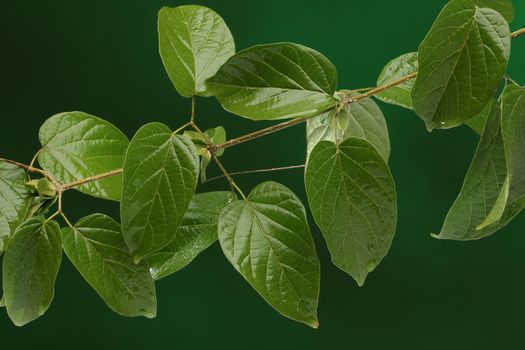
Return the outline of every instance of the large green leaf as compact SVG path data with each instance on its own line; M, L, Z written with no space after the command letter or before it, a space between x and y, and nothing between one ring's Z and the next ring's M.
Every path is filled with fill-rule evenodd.
M24 170L14 165L3 162L0 162L0 254L2 253L6 242L19 225L24 221L31 205L31 193L29 189L25 184L28 179Z
M217 225L220 213L236 196L230 192L209 192L195 195L192 200L173 241L166 247L146 259L153 278L157 280L168 276L182 269L190 263L202 252L215 242L218 238L218 232Z
M418 75L412 91L413 110L425 121L429 130L436 128L449 128L457 126L480 113L493 96L504 75L510 53L510 32L508 24L503 17L492 9L477 8L471 0L453 0L444 8L421 45L418 52L419 68Z
M274 44L256 46L240 52L227 61L219 70L217 75L207 81L207 85L210 91L219 101L225 109L240 116L255 120L264 120L283 119L295 117L308 117L320 114L336 105L336 101L333 96L337 87L337 71L331 62L325 57L312 49L294 43L278 43Z
M109 122L82 112L69 112L56 115L48 119L42 126L39 133L40 141L43 147L39 155L38 160L43 169L51 174L59 181L63 183L68 183L122 168L124 157L129 141L123 133ZM120 200L122 189L122 177L116 176L80 186L78 190L93 196L113 200Z
M525 197L525 89L513 83L509 83L503 92L501 99L501 126L506 162L506 177L495 204L484 222L477 229L484 228L500 221L509 205Z
M131 317L142 316L153 318L156 314L156 298L154 282L145 263L134 264L125 244L120 225L112 219L102 214L94 214L82 219L72 228L63 228L62 232L63 249L73 264L86 280L95 290L111 309L121 315Z
M204 82L209 78L215 75L217 71L235 52L235 44L231 33L224 21L217 13L206 7L194 5L160 9L158 21L159 42L160 54L167 72L176 89L182 96L187 97L206 94L206 90Z
M396 81L416 72L418 69L418 56L417 52L411 52L403 55L389 62L384 68L380 74L377 81L377 86L382 86ZM397 105L407 108L412 109L412 100L411 93L415 80L412 79L375 95L375 97L386 103Z
M515 11L511 0L473 0L476 6L482 8L484 7L493 9L500 13L508 22L512 22L515 15Z
M124 189L120 209L124 236L126 243L136 263L140 261L145 257L158 251L172 241L196 189L199 166L198 158L195 147L189 138L172 134L171 130L165 125L160 123L151 123L144 126L137 132L132 141L127 152L124 167Z
M273 182L266 182L253 189L246 200L234 201L222 211L219 221L219 241L226 257L240 273L270 305L285 316L315 328L318 326L317 312L320 278L320 267L315 248L306 217L305 209L300 200L288 188Z
M325 140L335 142L344 140L351 137L367 139L375 147L387 162L390 154L390 143L388 129L384 116L380 109L374 101L370 99L365 99L351 104L340 111L335 110L325 113L320 116L313 118L307 119L307 154L309 154L318 142Z
M364 139L350 138L338 144L328 141L323 141L317 144L310 155L305 174L305 183L311 210L317 224L325 237L334 264L352 276L362 286L369 272L373 271L387 253L395 233L397 217L397 209L395 185L389 169L385 161L373 146Z
M460 194L449 211L440 234L434 238L456 240L470 240L479 239L491 235L503 227L515 217L525 206L525 201L517 201L507 206L502 218L498 222L479 230L477 226L481 225L493 208L506 179L506 165L504 144L500 126L500 105L494 102L491 114L487 121L475 155L465 178Z
M19 226L10 242L3 261L3 285L5 302L8 314L15 325L22 326L43 315L50 305L54 295L54 286L60 265L62 254L60 232L60 228L57 222L53 221L45 222L45 218L40 216L30 219Z

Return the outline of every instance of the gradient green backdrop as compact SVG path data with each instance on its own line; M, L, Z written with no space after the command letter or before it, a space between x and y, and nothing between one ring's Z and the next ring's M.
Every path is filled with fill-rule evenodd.
M429 233L438 231L446 213L457 194L478 139L465 127L445 132L427 133L423 124L412 112L381 104L388 121L392 143L391 165L397 184L399 199L399 227L389 255L360 289L351 278L332 266L319 230L313 230L322 264L322 285L319 313L321 328L316 331L286 319L270 308L228 264L216 244L181 272L158 283L159 314L155 320L121 318L110 311L64 257L52 307L43 318L23 328L15 328L0 309L0 349L418 349L525 349L525 214L495 236L478 242L462 243L432 240ZM157 52L156 13L163 6L176 6L189 1L131 0L51 0L47 1L3 1L0 10L0 155L28 163L38 146L37 129L46 118L58 112L80 110L108 119L131 136L141 125L151 121L162 121L174 128L187 120L190 103L177 95L165 73ZM315 48L331 59L340 71L340 89L371 86L384 64L391 58L416 49L445 1L431 0L364 1L358 0L272 0L260 1L235 0L195 1L219 11L231 27L239 50L258 43L293 41ZM223 160L230 171L304 163L304 125L228 150ZM222 111L213 99L198 101L198 122L205 127L224 125L232 137L270 124L250 122ZM117 217L118 206L69 192L64 200L67 213L73 219L102 210ZM259 182L272 179L282 182L305 199L301 170L238 178L246 192ZM515 40L509 73L525 84L525 37ZM525 23L525 3L515 0L518 14L511 28L515 30ZM221 181L205 185L201 190L224 189L228 186Z

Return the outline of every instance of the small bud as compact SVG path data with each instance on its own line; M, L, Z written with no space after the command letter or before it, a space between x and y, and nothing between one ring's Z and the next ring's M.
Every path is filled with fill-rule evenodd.
M56 188L54 184L46 178L41 178L43 179L38 180L37 187L38 194L43 197L52 198L56 196Z

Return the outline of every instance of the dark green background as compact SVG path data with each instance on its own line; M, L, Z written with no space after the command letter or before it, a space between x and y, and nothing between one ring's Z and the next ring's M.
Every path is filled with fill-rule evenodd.
M445 215L459 189L478 138L466 128L428 134L422 122L410 111L382 104L390 128L392 143L391 163L399 194L399 227L390 253L361 289L343 272L332 266L319 230L313 229L322 263L322 288L319 312L321 327L316 331L283 318L269 307L228 264L216 244L182 272L158 283L159 315L155 320L121 318L111 312L65 259L58 280L55 300L46 316L24 328L15 328L0 309L0 349L68 348L73 349L512 349L525 348L525 215L494 236L479 242L462 243L433 240L428 233L438 231ZM28 163L38 146L37 133L41 122L55 113L77 109L108 119L131 136L138 127L150 121L162 121L175 128L187 120L190 103L177 95L169 81L157 53L156 15L161 6L175 6L188 1L118 0L54 0L46 1L3 1L0 10L0 135L0 155ZM416 49L445 1L432 0L336 1L287 0L194 1L209 6L221 13L233 31L239 49L260 43L291 40L315 48L331 59L340 71L340 88L370 87L384 64L391 58ZM304 126L299 126L227 151L223 162L232 171L304 163ZM198 100L198 121L204 128L223 124L232 137L270 124L250 122L223 112L214 100ZM118 206L68 192L65 202L67 213L73 219L102 210L117 215ZM244 177L238 182L247 191L261 181L272 179L284 183L305 199L301 170ZM515 40L509 72L519 81L525 83L525 37ZM520 0L513 30L525 24L525 4ZM202 190L228 188L221 180L205 186Z

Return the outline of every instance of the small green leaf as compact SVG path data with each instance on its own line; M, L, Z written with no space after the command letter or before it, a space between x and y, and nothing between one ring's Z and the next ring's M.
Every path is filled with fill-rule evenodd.
M508 206L499 222L480 230L476 229L486 218L494 206L506 179L506 165L504 144L500 126L500 116L501 110L498 103L494 103L489 117L484 128L478 147L464 181L463 186L458 197L449 211L439 235L432 235L436 238L454 240L472 240L484 238L496 232L510 222L525 206L525 200L515 202Z
M219 101L226 110L243 117L254 120L271 120L315 116L336 106L336 101L334 96L337 86L337 71L331 62L324 56L312 49L294 43L278 43L252 47L236 54L221 67L215 76L206 82L208 89Z
M160 123L151 123L144 126L136 133L128 149L124 165L123 185L124 189L120 209L124 236L126 243L136 263L140 261L145 257L160 250L172 241L192 198L196 188L199 169L198 157L193 142L187 137L173 134L168 127Z
M462 124L469 119L479 114L494 95L505 73L510 53L510 32L508 24L500 14L491 9L477 8L471 0L453 0L446 5L421 45L418 52L419 68L418 75L412 91L412 99L415 112L424 120L429 130L436 128L451 128Z
M222 212L219 219L219 240L225 255L237 270L273 308L285 316L313 327L318 328L317 313L320 278L320 267L313 240L309 228L304 207L299 199L288 188L273 182L266 182L253 189L247 199L232 202Z
M377 86L382 86L400 79L418 71L418 56L417 52L411 52L403 55L389 62L384 68L377 80ZM411 93L415 80L412 79L375 95L376 98L386 103L392 104L407 108L412 110L412 100Z
M129 141L121 131L108 122L82 112L69 112L56 115L50 118L42 125L39 135L40 141L43 147L39 154L38 160L43 169L54 176L57 180L63 183L68 183L122 168L124 157ZM122 189L122 176L115 176L103 180L89 183L78 187L80 191L93 196L113 200L120 200Z
M220 213L229 203L235 199L235 195L230 192L212 192L206 193L196 194L193 198L173 241L166 247L157 253L147 258L147 263L154 279L158 280L177 272L189 264L202 252L214 243L218 238L218 232L217 225Z
M478 228L479 230L492 225L500 221L509 205L525 197L525 89L513 83L509 83L503 92L501 98L501 125L507 170L506 177L497 200L488 216Z
M387 162L390 154L390 143L388 129L384 116L380 109L374 101L370 99L364 99L351 104L340 111L334 110L317 117L308 119L307 122L307 152L308 156L317 143L324 140L333 142L342 141L352 137L364 139L373 144Z
M30 219L19 226L10 242L4 258L3 267L3 285L5 302L8 314L15 325L22 326L43 315L47 310L54 296L54 286L57 274L61 263L62 251L61 247L60 228L56 221L45 222L45 218L40 216Z
M46 178L41 178L37 183L37 188L38 194L42 197L48 198L52 198L56 196L57 194L56 187L51 181Z
M490 8L498 12L509 22L513 21L515 15L515 11L511 0L473 0L476 6L483 8Z
M217 13L206 7L194 5L171 8L162 8L159 13L158 24L160 54L167 72L178 93L185 97L206 94L205 81L216 74L217 70L235 53L235 44L231 33L224 21Z
M396 230L397 210L395 185L389 169L384 159L372 145L363 139L350 138L338 144L328 141L323 141L317 144L310 155L305 174L305 181L309 204L316 222L324 236L331 254L334 264L352 276L362 286L369 272L373 271L388 252Z
M125 244L120 225L109 217L102 214L94 214L82 219L72 228L64 228L62 231L63 249L73 264L85 279L94 289L110 308L121 315L129 317L143 316L150 318L156 317L156 298L154 282L145 263L134 264Z
M0 162L0 254L2 253L6 242L19 225L24 221L29 211L31 203L31 191L25 184L27 181L27 176L24 170L14 165L3 162Z

